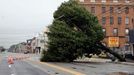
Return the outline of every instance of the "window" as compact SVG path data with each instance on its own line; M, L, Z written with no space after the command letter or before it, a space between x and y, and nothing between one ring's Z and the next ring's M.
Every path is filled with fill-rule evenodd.
M104 34L105 36L106 34L106 29L104 27L102 30Z
M105 13L106 11L106 7L102 7L102 13Z
M103 0L101 1L105 3L106 1L107 0Z
M84 0L79 0L80 2L84 2Z
M110 7L110 13L113 13L113 7Z
M129 33L129 29L127 27L125 30L125 34L128 35Z
M129 17L126 17L125 20L125 24L128 25L129 23Z
M117 11L118 14L121 13L121 7L119 7L118 6Z
M106 17L102 17L102 25L105 25L106 23Z
M126 7L125 9L125 13L128 14L129 12L129 7Z
M95 2L95 0L90 0L90 2Z
M130 1L129 0L125 0L126 3L130 3Z
M119 29L115 28L113 30L113 35L116 36L118 35L118 30Z
M112 17L110 17L110 23L111 25L114 24L114 18Z
M95 7L91 7L91 13L95 13Z
M122 20L122 18L120 17L118 17L118 24L121 24Z
M118 3L118 0L113 0L114 3Z

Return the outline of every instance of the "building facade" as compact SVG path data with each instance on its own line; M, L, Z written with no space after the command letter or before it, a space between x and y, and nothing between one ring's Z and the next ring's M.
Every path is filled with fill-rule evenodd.
M10 47L8 51L10 52L17 53L25 53L23 52L27 51L27 46L25 42L21 42L23 43L19 43L11 46Z
M104 38L103 43L109 47L116 47L116 48L128 50L129 42L129 30L133 29L134 27L134 0L79 0L80 4L84 6L88 11L97 16L98 19L103 29L103 31L105 35L105 40ZM114 44L115 45L111 45L112 41ZM113 38L112 39L112 40L109 39Z
M46 26L43 31L40 33L36 35L37 36L32 38L32 39L27 40L27 45L28 51L29 49L31 53L35 53L39 54L42 53L43 50L47 51L47 46L48 38L46 33L48 32L48 28Z

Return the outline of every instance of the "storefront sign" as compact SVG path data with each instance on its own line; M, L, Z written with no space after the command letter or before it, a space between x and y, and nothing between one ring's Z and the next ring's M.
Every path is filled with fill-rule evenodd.
M111 47L119 47L119 37L109 37L108 40L108 46Z

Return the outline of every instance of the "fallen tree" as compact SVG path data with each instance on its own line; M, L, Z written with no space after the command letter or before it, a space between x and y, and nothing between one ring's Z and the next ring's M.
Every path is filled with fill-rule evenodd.
M41 59L43 61L63 62L71 62L79 57L82 57L83 55L87 57L91 57L90 54L95 54L99 55L102 51L108 52L112 54L116 57L121 61L125 61L125 59L115 52L111 50L107 47L102 44L101 42L104 38L104 35L102 31L102 28L98 21L97 17L92 14L89 12L83 7L79 5L76 1L72 0L70 0L70 1L62 3L62 4L54 14L54 20L52 24L52 25L49 26L49 32L47 33L49 41L48 42L48 49L46 53L45 51Z

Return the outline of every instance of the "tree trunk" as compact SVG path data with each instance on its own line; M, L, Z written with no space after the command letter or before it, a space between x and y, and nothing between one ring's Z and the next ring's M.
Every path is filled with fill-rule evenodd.
M125 58L124 58L119 54L115 52L109 48L103 45L102 43L98 43L98 47L103 50L110 53L111 54L119 59L119 61L123 61L121 62L126 61Z

